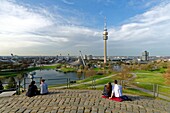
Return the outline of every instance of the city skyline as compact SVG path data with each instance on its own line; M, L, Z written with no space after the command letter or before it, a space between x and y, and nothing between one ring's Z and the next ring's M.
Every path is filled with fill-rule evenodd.
M143 51L147 50L151 56L166 56L170 55L169 49L170 49L169 39L170 35L169 30L170 32L170 0L140 0L89 0L91 1L83 0L50 0L46 1L42 0L1 0L0 3L0 50L0 56L8 56L12 53L23 56L49 55L55 55L59 54L66 55L68 54L73 55L78 55L80 49L83 54L98 56L103 56L103 25L104 17L107 16L107 28L109 33L108 37L108 56L136 56L140 55Z

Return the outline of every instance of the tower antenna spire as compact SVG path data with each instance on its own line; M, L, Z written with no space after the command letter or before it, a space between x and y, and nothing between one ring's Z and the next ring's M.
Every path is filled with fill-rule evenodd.
M106 16L104 18L104 30L107 31L107 27Z

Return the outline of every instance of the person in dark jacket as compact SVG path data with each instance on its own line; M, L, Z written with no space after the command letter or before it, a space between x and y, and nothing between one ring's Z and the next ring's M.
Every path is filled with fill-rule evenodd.
M2 93L2 91L4 88L2 83L0 79L0 93Z
M112 92L112 84L109 82L106 87L106 92L107 90L108 97L110 97Z
M38 94L38 89L36 85L35 86L35 81L32 81L28 87L28 92L27 90L26 96L30 97L35 96Z
M104 88L103 95L109 97L111 96L112 91L112 87L113 87L111 83L109 82L110 83L106 83L108 84L104 86Z

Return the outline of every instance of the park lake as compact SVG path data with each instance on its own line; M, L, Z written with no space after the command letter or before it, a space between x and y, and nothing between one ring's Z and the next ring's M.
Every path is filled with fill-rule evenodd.
M27 77L26 75L26 79L25 79L27 84L31 82L32 78L31 74L33 74L33 80L36 81L36 85L39 85L40 78L45 79L47 84L50 86L50 85L54 85L63 84L67 83L67 80L69 77L70 81L73 81L85 79L85 77L83 73L82 74L78 74L74 72L70 72L66 73L58 71L51 69L47 69L45 70L36 70L32 72L29 72ZM24 78L21 83L22 84L24 84Z

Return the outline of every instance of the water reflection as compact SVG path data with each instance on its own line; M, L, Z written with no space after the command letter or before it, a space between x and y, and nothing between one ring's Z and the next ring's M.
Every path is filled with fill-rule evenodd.
M34 71L35 73L35 75L33 75L33 80L37 81L36 82L36 85L39 86L41 76L43 80L44 79L45 79L47 84L50 86L51 85L56 85L60 84L67 83L67 78L70 78L70 82L71 81L81 80L85 78L83 73L78 73L78 74L74 72L65 73L54 70L38 70ZM28 87L28 83L30 83L32 79L32 76L29 75L33 72L29 73L28 74L26 81ZM24 82L24 80L22 80L22 85ZM54 80L57 79L59 80Z

